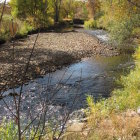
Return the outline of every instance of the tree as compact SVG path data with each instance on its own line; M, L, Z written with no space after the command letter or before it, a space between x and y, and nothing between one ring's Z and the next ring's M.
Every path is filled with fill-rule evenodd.
M70 17L68 16L73 17L75 10L75 5L76 7L75 0L66 0L62 2L62 8L64 17L68 18Z
M10 3L10 4L12 8L12 15L21 19L21 20L25 20L25 19L30 21L30 22L36 26L37 26L44 23L44 19L45 20L47 16L48 0L11 0Z
M52 0L52 2L54 10L54 19L55 23L59 22L60 14L60 10L62 2L62 0Z
M139 1L137 0L105 0L107 1L101 0L101 8L104 12L104 14L102 18L102 24L106 26L104 27L109 30L111 34L111 38L117 42L120 44L118 45L125 44L122 46L126 46L126 42L127 43L131 44L132 43L134 38L140 33L139 26L140 28L140 9L138 5L139 5Z
M88 0L88 4L87 5L89 12L89 18L94 19L95 15L99 10L100 8L100 4L99 0Z

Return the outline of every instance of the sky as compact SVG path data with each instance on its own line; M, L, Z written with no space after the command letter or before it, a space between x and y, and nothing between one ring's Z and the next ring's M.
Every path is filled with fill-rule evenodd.
M0 3L4 2L5 0L0 0ZM7 2L11 1L10 0L6 0L6 3Z

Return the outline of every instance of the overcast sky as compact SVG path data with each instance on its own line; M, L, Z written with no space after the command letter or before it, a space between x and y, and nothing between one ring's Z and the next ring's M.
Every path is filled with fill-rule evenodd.
M0 3L4 2L5 0L0 0ZM11 1L10 0L6 0L6 3L7 2Z

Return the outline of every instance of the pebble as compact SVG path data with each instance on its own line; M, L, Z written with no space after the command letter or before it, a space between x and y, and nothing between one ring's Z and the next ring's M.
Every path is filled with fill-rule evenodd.
M133 117L137 116L137 112L132 110L128 110L126 113L126 116L129 117Z
M31 79L31 78L35 78L36 74L40 74L42 75L46 73L49 66L51 67L51 71L55 71L57 67L60 67L65 65L66 64L70 64L84 57L94 55L98 55L98 54L106 56L112 56L117 54L117 49L113 50L111 46L103 44L103 43L99 44L96 40L98 40L97 38L87 34L88 33L77 32L61 33L57 33L51 32L53 33L40 33L40 36L38 42L38 46L34 53L34 58L33 56L31 63L30 61L31 67L31 73L29 73L27 81ZM36 37L36 35L30 35L30 37L21 42L19 39L19 41L20 47L19 45L15 46L15 53L18 49L18 55L16 58L17 62L15 62L15 67L16 67L15 71L17 79L17 80L21 78L20 76L22 75L26 62L27 59L30 53L30 49L29 51L26 50L27 44L29 44L33 42ZM1 58L7 60L6 63L4 62L0 65L0 77L6 77L12 67L12 63L7 63L8 61L10 62L10 56L9 52L11 48L9 46L12 44L5 44L0 48L1 54ZM0 86L1 86L5 85L4 78L0 78ZM95 32L99 32L100 36L104 35L106 33L102 34L99 30ZM8 81L8 86L10 86L11 82L6 79L6 83ZM20 83L21 81L17 82ZM12 77L12 72L11 75Z
M67 132L81 132L83 129L85 125L84 123L74 123L67 128Z
M33 92L37 89L34 87L33 87L29 89L31 90L29 91Z
M140 115L140 105L137 109L137 114Z

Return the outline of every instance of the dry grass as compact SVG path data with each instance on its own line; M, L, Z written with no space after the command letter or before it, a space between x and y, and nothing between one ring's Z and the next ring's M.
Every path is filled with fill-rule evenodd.
M132 110L128 110L127 112L120 114L109 114L111 115L107 118L101 119L97 124L96 122L96 126L90 125L91 123L90 121L89 124L82 132L72 132L74 133L67 132L67 136L65 133L65 137L64 135L63 140L139 140L140 138L140 117L136 112Z
M140 138L140 117L137 115L131 116L132 113L134 113L130 111L120 115L115 114L109 115L111 116L107 119L101 120L101 121L98 125L98 126L95 130L90 132L91 135L94 134L92 137L95 135L97 135L97 138L101 140L104 139L110 140L114 139L127 140L131 140Z

